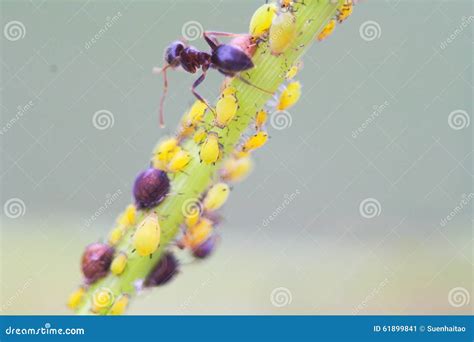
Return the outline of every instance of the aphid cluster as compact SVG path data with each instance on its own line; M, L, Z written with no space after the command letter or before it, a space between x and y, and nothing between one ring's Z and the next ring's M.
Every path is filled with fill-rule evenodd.
M322 30L317 37L317 41L322 41L332 34L336 26L336 22L339 23L343 22L352 14L353 10L354 0L345 0L343 4L339 7L335 16L335 17L330 19Z

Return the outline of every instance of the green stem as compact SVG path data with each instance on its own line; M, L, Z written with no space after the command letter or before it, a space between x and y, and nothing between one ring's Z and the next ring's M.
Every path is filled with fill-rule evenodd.
M141 257L136 253L132 253L132 235L134 229L130 228L117 246L115 250L125 252L129 258L125 271L119 276L111 274L100 280L88 288L82 301L76 311L77 314L91 314L93 292L99 288L106 288L112 292L115 298L124 293L131 295L135 294L135 282L144 279L160 258L162 253L170 242L175 238L184 219L182 209L183 203L187 200L199 197L217 177L220 162L215 165L207 165L199 163L198 146L190 139L184 144L184 148L188 150L192 156L192 160L186 169L186 173L177 174L171 182L172 190L172 195L156 208L160 221L162 232L161 245L151 258ZM273 56L265 43L260 44L253 59L255 67L243 76L254 84L274 92L283 83L285 74L289 67L298 61L330 18L334 16L337 8L344 0L306 0L304 5L300 5L295 13L299 35L290 48L280 56ZM270 99L271 95L261 92L235 78L230 84L238 90L239 109L236 114L237 120L232 122L226 130L212 129L218 132L224 148L224 158L229 155L239 141L251 122L256 112ZM146 213L138 213L136 222L140 223ZM205 121L210 122L210 114L208 114Z

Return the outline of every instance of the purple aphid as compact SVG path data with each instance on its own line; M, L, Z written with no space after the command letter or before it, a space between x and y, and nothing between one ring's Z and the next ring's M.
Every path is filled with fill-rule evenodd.
M213 235L203 242L203 243L196 247L192 250L193 256L197 258L202 259L206 258L211 255L214 250L217 243L218 238L217 235Z
M169 179L166 173L160 169L149 168L138 175L135 181L133 189L133 193L137 209L150 209L156 206L164 200L165 196L169 193L170 187Z
M106 244L100 243L94 243L87 246L82 257L81 264L81 268L84 275L88 284L90 284L107 275L114 253L114 248Z
M165 252L160 259L153 269L148 275L143 284L146 287L150 287L159 286L164 284L170 281L179 271L179 262L171 252Z

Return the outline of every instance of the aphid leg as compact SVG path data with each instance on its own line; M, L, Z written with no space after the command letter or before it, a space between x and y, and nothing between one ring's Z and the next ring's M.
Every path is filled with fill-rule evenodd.
M164 122L164 101L168 91L168 83L166 70L171 66L167 65L162 68L153 68L153 73L156 74L162 73L163 75L164 86L162 96L160 100L159 119L160 127L163 128L165 127Z
M206 105L211 111L211 112L215 114L215 111L203 97L197 93L195 89L203 82L206 76L206 72L204 71L200 77L193 83L191 90L193 94L197 99L206 104Z

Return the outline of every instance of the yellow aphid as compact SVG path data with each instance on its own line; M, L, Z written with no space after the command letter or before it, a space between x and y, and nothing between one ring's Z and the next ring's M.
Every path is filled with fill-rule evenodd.
M205 103L199 100L196 100L186 116L186 121L188 126L196 126L203 121L204 114L208 107Z
M208 191L203 201L203 207L204 211L214 211L220 208L225 203L228 198L230 191L229 187L226 183L217 183L212 186Z
M292 80L302 68L303 67L303 63L300 61L296 63L286 72L285 79L288 80Z
M296 20L294 15L290 12L280 12L273 20L272 24L270 28L269 43L270 49L273 55L279 55L286 51L291 45L295 39L297 34L296 25Z
M178 130L177 136L180 141L181 141L193 134L195 130L195 126L191 125L193 124L188 124L185 118L184 118Z
M216 105L216 116L214 120L214 123L217 127L222 128L226 127L229 123L234 117L238 109L238 104L234 96L224 96L219 99Z
M262 111L257 112L255 119L255 126L256 130L261 130L265 124L267 120L268 116L268 113L264 110L260 110Z
M69 308L74 309L72 310L76 309L82 300L84 296L85 292L85 288L84 287L80 287L76 290L69 296L67 304Z
M131 204L131 205L128 206L120 217L118 221L119 224L127 227L135 224L136 216L136 210L135 206Z
M207 164L213 164L221 157L222 148L218 140L218 134L214 132L210 132L201 146L200 152L199 153L201 161Z
M301 95L301 85L299 82L295 81L290 83L289 83L282 92L279 98L278 103L276 107L276 109L280 110L285 110L289 108L295 104L299 99Z
M111 272L116 275L120 275L124 270L126 266L127 262L127 257L125 253L119 253L113 260L110 267Z
M336 25L336 21L335 19L331 19L328 23L322 30L318 36L317 39L320 41L324 40L327 37L334 31Z
M184 237L184 244L190 248L194 248L198 246L208 238L212 234L213 230L212 222L206 218L201 218L198 223L190 227L187 231Z
M245 152L251 151L261 147L265 144L268 139L268 135L267 133L263 131L259 131L245 141L241 149Z
M353 10L353 5L352 0L346 0L344 4L341 5L338 9L337 19L339 23L342 23L344 21L352 14Z
M264 4L257 9L254 13L251 19L249 27L249 32L253 37L257 38L262 36L268 32L272 24L272 22L277 12L277 6L274 4Z
M178 141L177 139L173 137L174 138L169 138L159 143L159 144L155 150L155 156L157 160L167 162L170 160L178 148Z
M237 89L231 86L227 86L222 90L221 95L221 97L232 96L236 97Z
M191 160L191 155L187 152L186 151L181 149L174 155L170 161L167 166L168 171L173 173L181 171L188 165Z
M198 130L197 130L193 137L194 142L197 144L198 144L202 143L205 139L207 135L206 129L202 128Z
M112 229L112 230L109 235L108 241L110 245L114 246L119 243L124 233L124 227L121 225L119 225Z
M127 294L123 294L116 300L111 308L109 313L112 315L122 315L125 311L128 305L129 301L129 297Z
M253 162L250 156L246 156L241 158L230 158L225 161L223 165L223 168L221 172L221 178L226 181L236 182L241 181L246 178L253 168Z
M133 245L135 249L140 256L148 256L156 251L160 243L161 231L157 215L153 213L143 220L143 221L137 229L134 235L133 240Z

